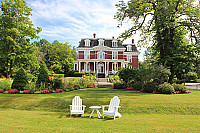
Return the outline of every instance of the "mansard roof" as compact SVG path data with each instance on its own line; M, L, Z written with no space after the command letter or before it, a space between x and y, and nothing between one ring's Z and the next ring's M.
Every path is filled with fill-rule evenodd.
M104 46L110 47L113 48L126 48L125 52L138 52L137 47L134 45L136 44L122 44L119 39L112 39L98 38L82 38L80 42L79 43L78 49L79 48L84 48L82 47L87 48L91 48L99 45L99 40L104 40ZM117 41L117 47L112 47L112 41L114 41L112 40ZM90 46L85 46L85 40L90 40ZM127 46L130 45L132 47L132 51L127 51Z

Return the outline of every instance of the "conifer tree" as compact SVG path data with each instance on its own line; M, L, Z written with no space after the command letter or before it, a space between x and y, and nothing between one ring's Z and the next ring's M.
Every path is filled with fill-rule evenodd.
M20 68L16 74L13 82L11 87L12 89L16 89L20 91L20 90L24 90L24 88L28 82L27 75L26 71L22 68Z
M36 84L37 84L37 87L40 87L41 82L43 85L45 82L46 86L49 82L48 68L47 67L45 62L42 62L40 65L40 69L38 77Z

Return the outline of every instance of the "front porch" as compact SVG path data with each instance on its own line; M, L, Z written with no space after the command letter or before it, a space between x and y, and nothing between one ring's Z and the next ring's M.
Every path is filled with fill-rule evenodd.
M101 78L108 77L108 75L112 73L116 73L116 72L121 69L119 68L125 67L126 63L122 61L120 61L120 62L116 60L117 61L112 61L114 60L110 61L91 61L93 62L89 61L80 61L74 62L74 70L78 70L80 72L94 72L97 76L98 77L103 77Z

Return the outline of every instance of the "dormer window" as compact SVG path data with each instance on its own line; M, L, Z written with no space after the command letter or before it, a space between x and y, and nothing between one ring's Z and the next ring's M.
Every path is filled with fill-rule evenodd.
M97 40L99 41L99 46L104 46L104 40L102 39Z
M127 46L127 51L132 51L132 46L130 45Z
M90 41L91 40L87 39L85 41L85 46L90 46Z
M112 43L112 47L118 47L118 43L117 45L118 41L117 40L113 40Z

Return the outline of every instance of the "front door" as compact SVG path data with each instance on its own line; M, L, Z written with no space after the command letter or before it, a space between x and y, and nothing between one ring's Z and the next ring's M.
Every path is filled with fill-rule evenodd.
M105 64L102 63L98 64L98 73L104 73L104 65Z

